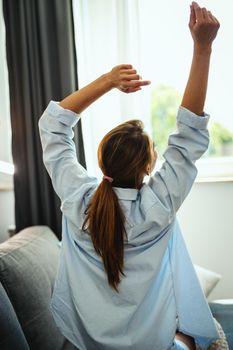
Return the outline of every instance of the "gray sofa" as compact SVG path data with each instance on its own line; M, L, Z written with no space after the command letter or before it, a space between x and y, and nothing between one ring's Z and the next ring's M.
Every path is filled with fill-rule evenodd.
M221 300L214 302L209 303L211 311L214 316L218 321L221 325L224 331L229 347L230 350L233 350L233 300L231 299L229 300Z
M4 242L0 246L0 350L75 350L74 346L64 339L57 329L51 314L49 307L58 264L59 250L58 240L52 231L47 226L35 226L26 229ZM225 305L215 303L210 304L213 315L221 324L226 334L229 344L229 348L233 350L233 304Z
M0 350L22 350L26 349L37 350L75 350L74 346L64 339L58 330L52 317L49 307L58 264L59 252L58 240L52 231L47 226L34 226L26 229L4 242L0 246Z

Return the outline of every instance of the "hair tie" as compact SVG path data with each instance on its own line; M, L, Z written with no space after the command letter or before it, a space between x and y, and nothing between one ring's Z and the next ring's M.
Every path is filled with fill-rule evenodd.
M110 182L111 184L113 182L113 178L112 178L108 176L104 175L103 178L103 180L106 180Z

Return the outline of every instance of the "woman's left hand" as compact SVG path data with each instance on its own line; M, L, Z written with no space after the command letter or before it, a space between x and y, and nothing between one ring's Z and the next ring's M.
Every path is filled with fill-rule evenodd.
M142 80L142 78L132 66L132 65L127 64L123 64L115 67L108 73L107 74L109 80L112 88L116 88L123 92L128 93L137 92L135 91L141 90L141 87L144 86L149 85L151 82L148 80Z

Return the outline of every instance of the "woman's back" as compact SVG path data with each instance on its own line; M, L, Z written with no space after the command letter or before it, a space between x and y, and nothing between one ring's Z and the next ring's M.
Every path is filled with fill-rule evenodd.
M199 119L188 110L180 108L178 115L178 133L170 136L168 148L164 155L165 161L162 168L151 177L148 183L143 185L140 189L112 187L124 212L126 233L124 244L124 275L119 286L119 293L108 286L108 282L101 258L94 249L90 234L82 230L86 210L98 186L97 179L88 176L87 172L73 159L74 153L70 149L72 134L67 124L67 114L70 114L70 126L74 123L76 116L60 107L55 102L51 102L40 121L40 127L43 143L47 145L44 154L47 167L53 175L53 184L62 199L63 223L63 239L60 266L53 296L52 309L57 324L64 335L81 349L131 349L153 349L167 349L172 346L176 330L181 325L181 330L189 329L189 333L197 337L200 343L208 333L210 338L216 335L209 309L203 296L179 230L175 217L176 212L189 191L196 175L195 159L203 153L208 145L208 133L206 127L209 118L207 115ZM192 304L187 312L187 295L180 286L184 278L197 302ZM195 312L198 319L201 315L206 321L206 327L201 326L195 319ZM190 311L192 311L192 324L189 324ZM63 135L58 145L57 135ZM56 143L56 150L50 146ZM184 293L183 301L179 296Z

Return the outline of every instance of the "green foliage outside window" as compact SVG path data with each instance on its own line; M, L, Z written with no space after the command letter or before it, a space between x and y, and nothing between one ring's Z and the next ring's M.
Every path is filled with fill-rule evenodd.
M177 91L173 87L165 86L160 86L152 92L152 135L159 157L161 157L167 145L168 138L169 134L173 132L176 128L176 118L177 110L179 106L181 98Z
M224 156L233 156L233 133L228 129L224 127L218 122L213 122L210 127L210 139L211 141L209 146L208 153L209 155Z
M152 102L151 106L152 118L152 136L156 146L156 149L161 159L162 155L166 148L169 134L176 130L176 116L182 97L174 87L162 85L152 91ZM210 144L205 156L233 156L233 133L218 122L212 122L209 127L210 137Z

